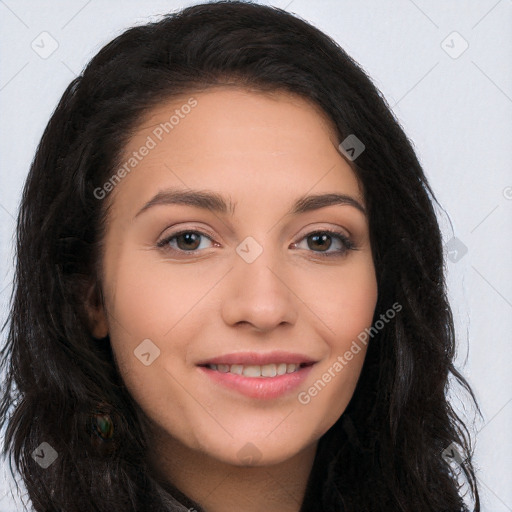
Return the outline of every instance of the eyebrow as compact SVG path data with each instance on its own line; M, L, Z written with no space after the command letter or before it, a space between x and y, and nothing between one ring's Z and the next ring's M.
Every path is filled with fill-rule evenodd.
M155 205L169 205L178 204L191 206L215 212L224 215L228 213L234 216L236 205L230 198L226 199L220 194L212 191L187 189L183 190L179 189L167 189L160 191L141 208L134 217L135 218ZM366 216L366 211L359 201L350 195L335 193L325 193L327 194L306 195L302 196L296 200L289 211L286 215L297 215L316 210L325 207L336 205L347 205L355 208Z

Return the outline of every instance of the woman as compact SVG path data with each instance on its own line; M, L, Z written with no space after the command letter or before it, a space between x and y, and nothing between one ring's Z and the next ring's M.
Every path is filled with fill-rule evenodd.
M459 493L458 478L465 478L472 492L473 510L480 510L467 430L445 399L450 374L473 396L464 378L453 368L454 331L444 283L442 241L433 206L434 196L408 139L367 75L337 44L315 28L283 10L244 2L216 2L190 7L152 24L131 28L104 47L65 92L44 133L26 183L19 216L15 291L4 358L7 377L1 412L7 430L4 451L13 455L35 510L88 511L126 510L435 511L470 510Z

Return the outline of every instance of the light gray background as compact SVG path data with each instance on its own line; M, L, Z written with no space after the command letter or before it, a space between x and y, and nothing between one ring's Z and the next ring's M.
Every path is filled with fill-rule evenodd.
M453 225L452 233L447 216L440 212L447 253L447 277L459 343L457 363L474 388L485 418L475 423L476 459L484 512L512 511L512 451L510 440L512 413L511 359L512 301L511 249L512 245L512 148L512 0L430 0L357 1L353 0L276 0L267 3L292 11L326 32L366 69L389 103L413 143L434 190ZM159 14L195 3L178 1L75 0L57 1L0 0L1 51L0 88L1 123L0 250L0 321L5 321L11 289L14 223L22 186L42 132L65 87L103 45L129 26L155 20ZM12 482L4 463L0 465L0 512L21 510L20 501L14 501L9 490ZM37 54L51 51L52 41L42 32L48 32L59 46L50 56ZM459 410L463 407L454 398L454 404Z

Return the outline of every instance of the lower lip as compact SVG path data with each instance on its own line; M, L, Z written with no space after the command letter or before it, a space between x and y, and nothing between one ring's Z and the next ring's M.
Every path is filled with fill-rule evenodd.
M264 399L273 399L284 395L290 392L304 382L308 375L314 365L310 365L301 368L295 372L274 377L248 377L227 372L225 373L202 366L198 367L199 369L215 382L225 386L251 398Z

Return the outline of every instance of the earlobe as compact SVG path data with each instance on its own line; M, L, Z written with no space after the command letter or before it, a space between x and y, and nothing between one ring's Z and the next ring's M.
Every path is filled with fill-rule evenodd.
M86 308L89 321L89 326L91 334L95 339L102 339L108 336L108 326L103 297L101 290L95 282L89 289L86 299Z

